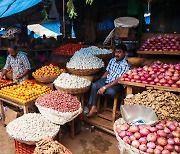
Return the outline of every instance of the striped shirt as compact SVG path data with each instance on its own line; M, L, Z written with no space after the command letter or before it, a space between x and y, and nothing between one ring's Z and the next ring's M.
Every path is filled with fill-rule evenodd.
M15 58L13 56L9 55L7 56L6 63L4 67L4 69L9 70L11 67L13 71L13 81L17 83L21 83L22 82L29 77L27 76L29 75L23 76L23 77L19 79L15 79L16 76L18 75L22 75L26 69L31 69L29 61L27 57L24 53L20 52L18 52Z
M125 58L123 60L119 61L117 61L115 57L113 58L112 58L108 64L108 65L106 69L109 73L108 74L106 79L106 83L109 83L115 80L119 77L120 77L130 69L128 68L130 68L128 63L127 62Z

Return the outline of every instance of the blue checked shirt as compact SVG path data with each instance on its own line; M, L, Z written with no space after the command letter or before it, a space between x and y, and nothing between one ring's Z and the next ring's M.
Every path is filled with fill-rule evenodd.
M29 61L27 57L24 53L20 52L18 52L17 56L15 58L10 55L7 56L6 63L4 67L4 69L9 70L11 67L13 70L13 81L17 83L21 83L22 82L29 77L27 76L29 75L24 76L20 79L16 79L14 78L18 75L22 75L25 70L27 69L31 69L30 66L30 65Z
M106 83L109 83L115 80L119 77L120 77L130 69L128 68L130 68L128 63L127 62L125 58L124 59L120 61L116 61L116 60L115 56L114 58L112 58L108 64L108 65L106 69L109 73L108 74L106 79Z

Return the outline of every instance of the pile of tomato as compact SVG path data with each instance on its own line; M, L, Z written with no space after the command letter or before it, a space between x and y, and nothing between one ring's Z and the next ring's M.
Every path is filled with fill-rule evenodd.
M87 47L84 45L79 43L73 44L75 43L69 43L67 44L66 44L60 47L56 48L53 52L55 54L69 55L73 55L74 53L82 48Z

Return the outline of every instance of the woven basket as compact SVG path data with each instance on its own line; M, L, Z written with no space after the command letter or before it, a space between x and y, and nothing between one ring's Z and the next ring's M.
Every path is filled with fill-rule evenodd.
M68 72L73 74L80 75L92 75L100 71L102 68L90 69L79 69L67 68Z
M96 55L96 56L104 61L104 60L108 60L112 58L112 53L108 54L100 54Z
M60 90L70 94L82 94L86 92L90 89L90 85L86 87L80 88L68 88L70 89L60 87L55 85L55 88L58 90Z
M14 140L15 146L16 154L33 154L34 152L34 150L36 146L34 145L28 145L24 143L22 143L16 140Z
M132 57L128 57L127 60L129 64L137 66L140 65L146 61L146 58Z
M146 153L139 150L126 143L121 139L116 131L116 127L117 125L121 125L125 123L124 119L122 118L119 119L118 118L115 122L113 126L116 137L119 143L118 142L118 147L120 151L120 153L125 154L146 154Z
M39 82L44 83L51 83L60 75L56 75L44 77L40 76L32 75L35 79L36 80Z

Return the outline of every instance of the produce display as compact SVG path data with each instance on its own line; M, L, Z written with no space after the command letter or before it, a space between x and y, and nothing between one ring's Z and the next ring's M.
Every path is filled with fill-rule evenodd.
M95 46L91 46L89 47L80 49L80 50L75 53L76 54L87 55L91 54L92 55L101 55L102 54L103 55L108 54L112 54L112 50L105 49L99 48Z
M80 50L80 49L85 47L85 45L78 43L77 44L69 43L70 44L66 44L60 47L55 49L53 52L55 54L69 55L73 55L76 51Z
M87 79L74 75L72 75L67 73L63 73L54 81L54 85L57 86L64 88L72 89L75 88L81 88L86 87L91 85L91 81Z
M116 122L115 128L116 138L120 137L121 141L125 144L127 144L134 148L135 148L145 153L165 154L169 154L172 153L176 154L180 153L180 125L178 122L174 121L164 120L166 121L161 121L155 125L154 126L146 125L129 125L126 123L123 124Z
M36 101L37 104L43 107L48 108L61 112L71 112L75 111L79 109L81 104L79 100L78 100L76 96L73 96L62 91L55 90L57 91L53 91L49 93L39 97Z
M66 148L58 142L57 141L53 141L53 139L51 138L46 138L48 139L43 139L37 143L36 142L36 147L34 151L34 154L46 154L44 153L51 154L70 154L72 153L68 151L70 150L66 150L68 149Z
M142 68L135 68L131 70L130 70L122 76L120 80L125 81L135 82L140 83L154 85L160 86L171 87L180 88L180 63L176 64L169 64L158 62L156 62L149 66L145 66Z
M1 80L0 83L0 88L13 84L15 83L11 80Z
M18 85L8 86L1 89L0 92L1 95L17 101L23 103L25 103L35 99L41 95L42 95L51 91L51 89L50 88L46 86L42 86L38 84L34 83L30 81L24 81L24 82Z
M60 126L52 123L44 118L41 114L33 113L27 113L29 114L24 114L24 115L12 121L7 125L6 130L8 134L12 137L17 140L29 142L37 142L44 138L51 137L55 137L55 136L58 132L60 128Z
M175 36L167 35L161 36L161 35L159 36L155 36L151 38L150 38L144 43L140 49L140 51L149 51L158 52L167 51L171 52L176 51L180 51L180 36Z
M32 75L44 77L49 76L59 75L64 72L65 72L65 69L61 69L57 66L55 66L52 64L51 64L47 66L44 66L38 69L34 72L33 71Z
M150 107L151 109L155 111L159 119L162 120L167 119L180 121L180 114L179 116L180 110L180 98L176 95L172 93L164 91L154 90L146 90L148 91L143 91L141 94L139 93L130 98L128 98L124 99L125 104L134 104L145 105L146 107Z
M67 68L78 69L92 69L103 68L104 66L104 62L102 60L95 56L91 55L85 55L87 56L83 55L75 54L66 65Z

